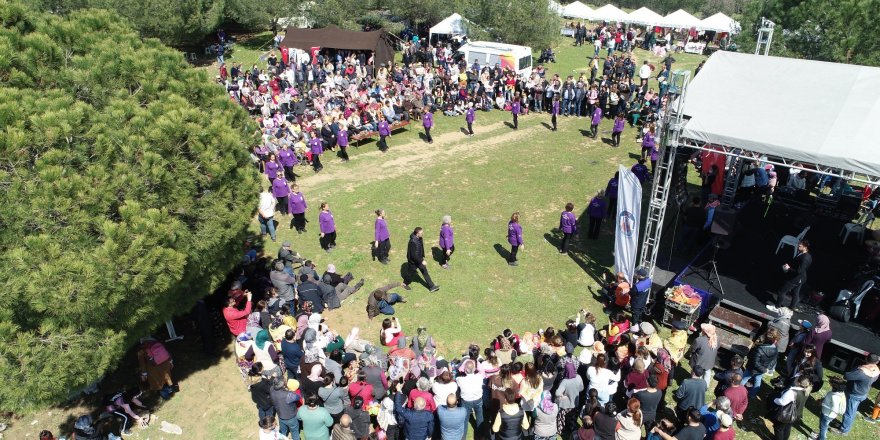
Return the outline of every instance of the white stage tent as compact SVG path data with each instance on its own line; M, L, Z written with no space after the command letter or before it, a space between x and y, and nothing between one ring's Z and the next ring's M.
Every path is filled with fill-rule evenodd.
M793 161L816 165L820 170L851 175L858 180L872 182L880 181L880 154L877 147L876 125L880 117L880 68L718 51L713 54L687 88L682 113L689 118L681 135L682 139L746 150L787 159L786 163ZM835 78L824 82L822 87L815 87L817 78Z
M705 30L720 32L727 32L733 34L739 32L739 24L730 17L721 12L720 12L701 21L699 28Z
M562 15L563 17L567 17L585 19L590 19L592 16L594 11L586 5L578 1L567 5L563 8Z
M642 7L637 10L629 13L625 22L640 25L646 25L650 26L662 24L664 20L663 16L645 7Z
M608 4L593 11L591 18L594 21L621 22L627 22L628 14L620 9L610 4Z
M429 29L429 42L431 36L435 34L442 35L467 35L467 27L471 24L469 20L464 19L461 15L454 13Z
M662 26L673 28L689 28L694 27L699 28L701 24L701 20L681 9L680 9L666 16L663 21Z

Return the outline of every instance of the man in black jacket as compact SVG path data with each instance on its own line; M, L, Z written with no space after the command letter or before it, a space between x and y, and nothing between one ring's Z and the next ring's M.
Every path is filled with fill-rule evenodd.
M423 278L430 292L436 292L441 288L434 284L428 273L426 264L423 240L423 229L420 227L416 227L410 237L407 250L407 261L405 270L403 271L404 285L405 290L412 290L409 285L412 281L413 276L417 270L420 271Z
M791 294L790 304L788 307L792 310L798 311L796 307L799 305L802 286L806 283L807 277L807 273L812 263L812 257L809 251L810 244L808 240L801 240L798 244L798 251L791 263L783 265L783 269L789 278L783 284L779 290L775 307L771 305L766 306L770 310L776 312L779 308L784 307L789 300L787 295Z
M308 301L312 303L312 313L323 313L325 306L325 302L323 293L317 284L309 278L308 274L302 274L300 277L300 283L298 287L299 306L301 310L304 303Z

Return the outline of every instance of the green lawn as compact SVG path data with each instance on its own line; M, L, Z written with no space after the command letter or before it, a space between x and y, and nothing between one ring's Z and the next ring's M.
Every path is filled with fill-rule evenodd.
M326 314L329 325L344 335L353 326L361 327L363 336L375 340L380 322L367 320L364 308L369 290L399 279L408 235L415 226L424 227L426 248L436 246L441 216L452 215L456 234L456 249L450 270L443 270L429 257L429 271L441 290L433 294L415 283L413 292L400 291L409 301L396 307L405 332L412 334L418 325L428 326L446 357L460 354L471 341L483 346L507 326L520 333L562 324L582 307L599 314L602 325L607 322L594 295L598 276L612 264L612 225L605 222L600 240L577 239L570 255L560 255L556 249L559 214L566 202L573 202L579 214L593 194L604 187L619 163L631 167L638 150L631 127L624 132L622 146L616 149L580 134L588 128L587 118L560 118L559 132L550 132L548 114L522 116L517 132L506 126L508 112L478 113L473 139L462 135L463 118L437 115L432 146L420 141L418 126L390 138L390 152L381 154L372 142L351 149L352 160L346 164L329 154L324 156L325 170L316 176L310 169L299 168L299 182L309 202L309 232L301 236L283 226L277 241L291 240L296 251L314 260L322 272L329 262L366 280L366 287L347 301L343 308ZM190 339L170 346L181 371L181 392L154 412L158 418L182 426L185 438L226 439L256 438L256 413L231 357L211 361L198 354L198 343ZM33 438L42 427L70 426L71 416L89 407L60 408L18 419L8 431L9 438ZM392 240L391 266L371 261L369 243L372 239L373 211L379 208L386 209ZM320 201L328 201L335 215L339 235L337 249L329 255L318 248L317 212ZM507 220L513 211L520 211L525 243L518 268L505 264ZM583 70L591 47L574 48L566 38L558 48L557 63L549 67L562 75ZM737 438L754 439L771 437L761 423L747 423L755 433L740 433ZM850 438L867 438L878 435L877 428L859 422ZM137 432L134 438L181 438L160 433L156 424ZM700 57L677 54L675 68L694 68ZM805 425L817 427L817 402L811 399ZM258 52L236 49L235 57L256 59ZM764 413L763 399L753 402L752 418ZM600 137L610 136L610 120L600 127ZM273 255L279 246L268 241L266 251ZM637 50L639 60L647 53Z

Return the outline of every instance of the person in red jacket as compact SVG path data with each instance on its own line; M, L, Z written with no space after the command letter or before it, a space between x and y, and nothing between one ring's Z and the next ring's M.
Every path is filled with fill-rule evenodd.
M245 291L246 303L244 309L240 310L236 308L237 299L230 297L227 306L223 310L223 314L232 335L237 336L246 331L247 321L247 316L251 313L252 303L252 295L250 291Z

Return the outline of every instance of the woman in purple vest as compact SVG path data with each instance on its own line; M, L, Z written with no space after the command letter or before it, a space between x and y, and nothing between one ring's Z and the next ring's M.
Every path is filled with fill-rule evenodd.
M299 162L294 151L291 150L288 144L284 144L278 152L278 156L281 164L283 166L285 179L292 182L296 180L296 175L293 170L293 167Z
M323 167L320 161L320 155L324 152L323 145L321 139L319 135L313 131L312 134L311 132L312 137L309 144L312 157L312 162L313 168L315 172L320 172L323 168Z
M511 246L511 250L508 264L512 266L518 266L517 254L520 248L524 249L524 246L522 236L522 228L519 222L519 212L514 212L508 224L508 231L507 235L508 241Z
M566 203L565 210L561 213L559 229L563 232L563 238L559 250L560 253L567 253L568 245L572 237L577 234L577 219L573 212L574 206L572 202Z
M375 221L374 230L374 243L375 255L382 264L389 264L389 259L388 255L390 250L390 236L385 218L385 211L379 208L375 213L377 217Z
M270 153L269 158L265 165L265 173L269 179L270 183L276 179L278 175L279 171L284 171L281 165L278 161L274 153Z
M340 149L339 156L345 161L349 161L349 157L346 151L349 143L348 131L346 125L342 124L339 129L337 136L337 144Z
M303 194L299 189L298 184L293 184L291 188L291 192L288 197L288 211L293 215L291 225L299 234L306 232L305 225L307 221L305 217L305 213L307 208L307 204Z
M434 110L430 107L427 107L422 119L423 121L423 125L425 132L426 140L429 144L433 144L433 140L431 136L430 131L434 124L433 120L433 116L432 111Z
M391 131L389 123L385 119L384 115L380 114L379 116L378 131L380 138L378 145L380 151L384 152L388 150L386 138L391 135Z
M589 223L588 238L593 239L598 239L601 227L602 221L606 215L606 203L604 197L604 191L600 190L597 194L590 202L588 209Z
M336 233L335 220L327 202L322 202L320 207L321 211L319 215L320 241L321 248L328 252L332 249L336 247Z
M621 112L617 114L616 119L615 117L612 133L612 143L614 147L619 147L620 143L621 136L624 129L625 123L625 114Z
M473 102L469 102L467 109L465 113L465 119L467 124L468 132L468 136L472 137L474 134L472 127L473 123L475 119L475 112Z
M290 192L290 189L286 180L283 175L280 175L272 181L272 191L273 195L276 199L276 205L282 215L288 215L288 196Z
M440 262L442 267L445 269L449 269L449 261L455 250L454 241L454 231L452 225L452 220L450 215L445 215L442 219L442 223L439 236L439 246L441 249L441 258Z
M513 127L515 130L518 129L518 115L520 114L521 106L520 102L521 100L520 93L517 91L512 101L511 107L511 111L513 119Z

